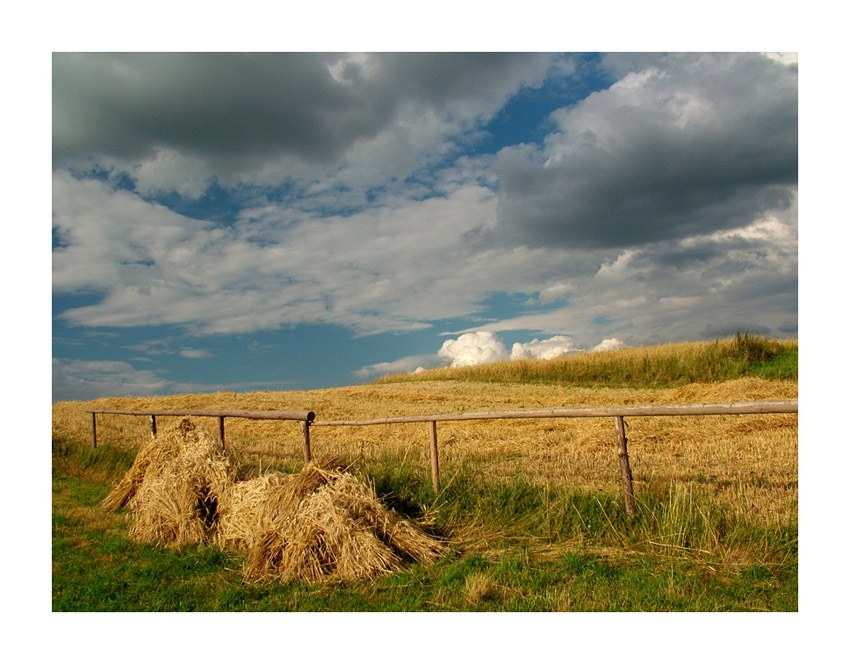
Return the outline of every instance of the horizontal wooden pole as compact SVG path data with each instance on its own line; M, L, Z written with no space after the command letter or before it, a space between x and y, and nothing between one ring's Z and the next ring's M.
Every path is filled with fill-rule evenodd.
M315 413L311 411L259 410L89 410L90 413L111 414L143 416L184 416L207 417L227 417L262 420L293 420L311 422L315 419Z
M741 402L708 404L660 405L600 407L508 410L425 415L403 416L364 420L314 421L311 426L360 426L401 423L451 421L497 419L541 418L667 416L793 413L798 412L798 400L782 401Z

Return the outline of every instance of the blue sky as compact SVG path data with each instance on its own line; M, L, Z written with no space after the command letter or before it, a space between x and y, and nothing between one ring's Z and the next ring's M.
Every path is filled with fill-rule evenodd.
M190 392L320 388L363 382L387 372L517 357L547 357L596 349L721 336L739 330L784 337L798 335L797 251L798 90L796 55L755 53L289 53L58 53L52 59L53 400Z

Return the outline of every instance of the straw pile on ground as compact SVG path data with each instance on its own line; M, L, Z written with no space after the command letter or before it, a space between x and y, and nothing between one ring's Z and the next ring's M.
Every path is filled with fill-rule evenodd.
M345 471L321 462L309 465L298 475L271 474L232 485L221 512L218 534L219 542L243 547L247 553L245 571L247 577L258 580L272 579L314 582L329 578L344 580L368 578L399 569L405 559L422 562L434 561L440 554L443 546L413 524L382 504L372 488Z
M187 421L162 433L142 449L124 479L103 502L105 509L130 508L134 519L131 533L137 540L175 545L213 541L220 545L240 548L246 552L244 576L251 580L306 581L367 579L400 569L404 561L431 562L440 556L444 546L414 523L383 505L372 488L348 472L343 461L330 457L308 465L297 475L273 473L238 482L237 465L216 439L211 439Z
M236 480L237 463L227 454L218 440L197 429L186 419L178 425L164 431L140 450L131 468L119 484L103 501L102 507L112 510L122 507L128 507L134 516L131 534L138 541L177 545L196 544L209 540L215 532L220 504L225 493Z

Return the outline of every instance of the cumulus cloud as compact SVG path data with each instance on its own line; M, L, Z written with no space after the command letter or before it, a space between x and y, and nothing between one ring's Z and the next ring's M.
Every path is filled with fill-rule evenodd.
M444 137L457 135L486 121L522 86L538 84L552 64L552 55L512 53L374 53L370 54L312 53L56 53L53 57L53 131L54 163L61 164L96 156L103 163L116 164L134 173L143 188L175 189L191 195L213 175L221 181L287 179L295 172L317 174L315 167L335 169L348 152L368 143L371 149L359 154L368 164L371 153L412 169L411 155L434 149ZM190 164L190 179L174 167Z
M599 351L619 349L624 347L625 345L622 341L616 338L609 338L604 340L592 348L591 351Z
M535 339L526 343L515 342L509 354L502 340L491 331L476 331L462 334L455 339L446 340L436 355L421 355L406 357L390 362L384 362L364 367L353 373L361 378L394 373L416 373L438 366L441 362L451 367L465 367L507 360L528 359L552 359L581 351L569 336L557 335L547 339ZM626 346L621 340L614 338L607 338L589 350L592 351L616 349Z
M758 54L675 54L641 58L634 69L611 87L550 115L557 129L548 135L541 149L526 145L501 150L495 167L500 179L500 237L506 242L536 246L622 248L652 242L678 240L715 231L745 227L768 211L788 209L797 180L797 70Z
M506 347L492 332L473 332L464 334L456 339L446 340L438 352L438 356L449 362L449 366L456 367L469 366L505 360L509 357Z
M515 342L509 354L503 342L491 331L479 331L462 334L458 338L445 341L437 355L449 362L449 366L456 367L469 366L511 359L551 359L580 351L569 336L558 335L543 340L535 339L526 343ZM592 350L602 350L622 347L623 343L617 339L605 339Z
M561 335L557 335L551 338L541 341L535 338L530 342L524 344L518 342L513 345L511 353L511 359L522 359L526 358L543 359L551 359L574 352L577 350L571 338Z

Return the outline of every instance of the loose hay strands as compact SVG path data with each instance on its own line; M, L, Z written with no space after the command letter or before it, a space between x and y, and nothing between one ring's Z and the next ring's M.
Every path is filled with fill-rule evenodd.
M349 473L344 459L329 456L307 465L298 475L275 473L237 482L237 465L215 438L211 438L185 420L143 447L127 475L102 503L105 509L130 508L134 517L130 535L141 541L177 545L212 541L246 550L245 577L252 580L300 580L308 582L369 578L399 569L404 560L431 562L443 552L443 544L381 503L373 488Z

